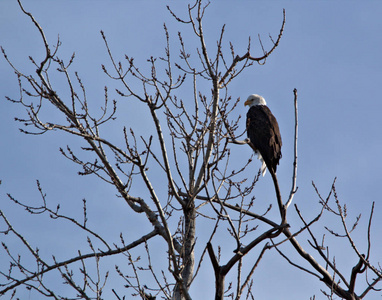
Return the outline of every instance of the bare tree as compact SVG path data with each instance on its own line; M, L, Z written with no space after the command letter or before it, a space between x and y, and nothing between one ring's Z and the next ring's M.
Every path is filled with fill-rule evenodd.
M284 203L279 187L277 175L271 171L280 220L271 220L266 213L253 212L254 199L252 194L259 179L260 172L253 178L249 178L252 158L243 161L241 166L231 166L230 155L239 147L247 147L248 141L243 138L243 119L231 117L240 100L230 96L229 86L246 68L250 68L254 63L263 64L278 46L283 34L285 22L285 10L277 38L270 37L273 46L266 51L261 40L262 56L253 57L250 38L246 52L237 54L232 43L227 50L223 44L225 29L224 25L217 40L215 54L208 50L202 23L208 5L199 0L188 6L186 18L181 18L168 7L169 14L182 25L191 27L199 42L196 53L189 52L187 44L179 32L180 57L176 60L170 49L170 35L165 24L165 50L162 56L148 58L149 72L144 72L128 54L121 60L115 57L105 34L101 33L110 62L102 66L104 73L119 85L116 91L120 99L127 98L143 103L155 129L154 135L137 136L133 123L123 129L121 141L115 144L101 134L100 128L113 122L118 113L117 100L109 101L109 90L105 86L104 103L99 117L90 110L85 87L78 73L71 71L75 55L67 62L59 57L60 41L51 47L43 30L31 13L26 11L18 0L20 8L39 32L45 49L44 58L40 61L29 58L36 68L35 74L26 74L13 65L2 47L4 57L17 75L20 89L20 97L6 99L26 108L29 117L16 119L34 130L24 127L20 130L27 134L41 134L51 131L61 131L77 137L86 143L79 153L68 146L59 150L64 157L83 168L79 175L95 175L104 183L113 186L121 200L130 208L131 214L142 214L152 229L148 232L140 232L140 238L128 240L121 234L119 241L111 241L87 226L87 201L83 200L83 221L60 213L60 207L52 208L39 182L38 187L42 203L36 208L8 195L10 202L25 208L31 215L48 214L53 218L69 222L85 233L90 252L86 254L80 253L64 261L43 257L11 223L1 210L2 226L1 233L14 235L34 259L33 268L3 242L3 248L9 259L9 265L0 267L0 295L10 294L12 299L16 297L18 289L23 286L42 296L58 299L102 299L103 290L110 289L107 280L110 272L115 272L125 281L126 293L146 299L192 299L189 291L203 264L212 264L215 278L215 299L253 298L253 274L267 250L280 255L297 268L323 282L328 288L321 291L329 300L336 296L345 299L363 299L371 292L379 291L377 286L382 277L380 265L370 261L371 243L370 231L374 204L369 215L367 238L367 253L362 253L351 237L351 232L356 228L359 218L350 227L347 221L347 208L337 198L334 181L328 196L323 198L315 186L322 208L313 220L306 220L296 205L294 207L302 222L302 227L296 231L287 221L287 212L297 191L297 139L298 126L297 89L294 92L295 123L294 152L291 189ZM337 267L330 254L328 246L313 232L312 224L319 222L324 213L332 214L339 220L342 228L326 229L333 236L347 239L358 260L348 276ZM167 270L154 271L151 243L155 236L165 242L165 255L160 259L166 262ZM61 295L46 282L46 275L55 272L75 291L75 296ZM99 270L105 257L122 256L128 258L129 274L119 265L102 276ZM197 220L204 218L211 224L207 243L198 242ZM63 74L69 90L68 98L52 84L51 78L54 71ZM221 250L215 238L220 232L227 232L237 249ZM52 106L64 116L63 122L46 121L41 111L47 106ZM254 248L260 249L256 262L248 268L243 261ZM297 239L303 232L309 236L310 252L304 249ZM362 275L365 282L361 292L356 292L356 279ZM163 178L158 185L149 168L156 168ZM139 247L146 258L143 262L130 252ZM281 247L286 244L293 245L294 255L286 254ZM197 89L200 81L209 83L210 88L207 92ZM237 280L226 286L226 275L235 273ZM90 259L95 259L95 272L90 271L87 266ZM111 289L116 299L125 299L118 290ZM220 257L222 250L229 259L224 263ZM181 93L182 88L189 90L187 100ZM304 258L305 264L295 262L296 258ZM79 263L79 269L73 269Z

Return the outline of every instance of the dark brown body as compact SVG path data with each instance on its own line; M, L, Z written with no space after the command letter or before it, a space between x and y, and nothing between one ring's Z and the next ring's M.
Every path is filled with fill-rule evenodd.
M282 142L278 124L276 119L270 110L266 105L256 105L249 108L247 115L247 135L255 151L260 153L268 169L272 168L273 171L276 172L277 166L282 155L281 150Z

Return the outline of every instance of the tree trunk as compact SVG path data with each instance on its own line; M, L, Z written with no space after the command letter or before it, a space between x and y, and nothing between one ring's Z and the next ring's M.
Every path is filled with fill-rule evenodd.
M183 244L184 250L182 256L184 267L182 274L183 279L185 284L188 288L191 282L193 274L195 260L194 256L195 230L195 219L196 215L195 210L195 205L193 200L190 200L188 207L184 209L184 215L185 219L184 226L184 246Z
M195 210L195 205L193 200L189 200L187 205L183 208L184 214L183 245L183 250L181 254L183 265L183 270L181 274L184 284L184 286L188 289L192 279L195 261L194 253L195 233L195 219L196 215ZM175 300L183 300L184 298L181 294L181 288L177 285L176 285L173 298Z
M223 300L224 298L224 291L225 275L224 275L220 272L215 272L215 300Z

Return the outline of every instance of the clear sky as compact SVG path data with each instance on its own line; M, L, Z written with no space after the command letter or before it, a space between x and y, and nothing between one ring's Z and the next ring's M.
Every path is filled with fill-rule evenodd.
M245 53L249 34L254 44L252 48L256 55L262 53L256 38L259 33L266 49L270 48L269 33L276 39L282 20L282 8L286 9L286 27L280 45L263 66L257 65L243 73L230 87L229 93L235 98L245 99L250 93L262 94L278 120L283 138L283 155L278 172L283 194L288 195L290 187L293 152L293 89L298 88L299 104L299 147L298 192L295 197L295 202L309 219L319 211L318 200L310 182L314 181L324 196L329 190L333 179L337 177L337 192L340 200L347 203L350 222L360 213L362 226L354 233L362 251L366 250L366 224L372 201L376 202L373 230L374 264L382 251L382 205L381 201L382 105L381 89L382 79L382 1L212 1L204 21L208 49L213 52L222 25L226 23L225 46L231 41L238 53ZM25 109L5 100L5 96L17 98L19 94L16 76L1 56L0 61L0 180L0 207L26 236L47 253L52 245L58 246L61 258L65 258L66 237L70 237L70 228L65 228L43 217L29 218L24 211L11 205L6 196L8 192L19 199L38 203L39 196L36 186L36 179L40 180L52 203L61 203L64 211L81 213L82 197L89 200L92 218L104 223L105 234L117 238L122 228L131 226L131 218L138 221L138 217L127 215L125 206L117 201L112 189L93 178L83 178L76 175L78 168L62 157L57 148L78 144L72 137L59 133L48 133L41 136L27 136L20 133L14 117L25 117ZM176 23L167 12L163 1L25 1L25 9L32 12L45 31L49 43L54 44L59 34L62 43L60 57L68 59L74 51L77 56L72 70L78 70L87 88L88 98L94 100L94 108L102 105L104 85L111 84L101 70L101 64L108 63L107 53L101 38L100 30L104 31L116 56L122 59L125 52L143 65L148 57L163 55L164 41L163 23L168 24L173 52L177 55L177 31L183 31L191 53L195 53L195 41L186 25ZM17 67L24 72L34 72L28 56L40 59L43 54L41 39L28 18L20 12L16 1L2 0L0 4L0 44ZM325 287L318 280L292 268L282 259L269 254L256 277L255 294L259 299L270 299L269 295L285 300L284 287L297 283L294 295L287 299L308 299L315 294L320 299L324 299L319 290ZM331 253L345 268L354 265L357 259L345 250L350 248L345 242L331 245ZM214 282L207 274L201 290L196 289L190 292L196 298L212 296ZM141 121L138 111L132 111L122 105L130 125ZM184 14L186 6L184 1L168 1L176 13ZM271 182L269 175L260 183L258 195L269 191ZM112 141L122 137L120 131L110 129L109 134ZM296 215L292 213L288 220L297 228L301 226ZM244 115L247 109L239 105L237 113ZM124 126L124 120L119 117L116 127ZM250 150L239 149L246 155L251 155ZM37 244L37 240L45 235L49 237ZM274 291L275 285L280 286L280 291ZM381 299L376 294L371 299ZM57 236L62 229L62 238ZM143 134L146 128L141 124Z

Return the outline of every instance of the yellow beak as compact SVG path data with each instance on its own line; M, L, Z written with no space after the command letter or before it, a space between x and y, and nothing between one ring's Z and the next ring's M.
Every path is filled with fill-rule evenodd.
M246 105L250 105L252 101L250 100L246 100L244 104L246 107Z

